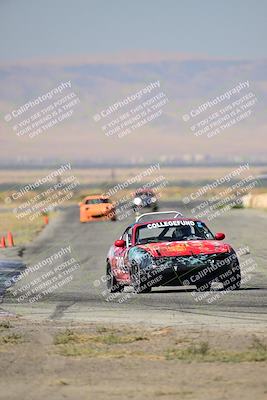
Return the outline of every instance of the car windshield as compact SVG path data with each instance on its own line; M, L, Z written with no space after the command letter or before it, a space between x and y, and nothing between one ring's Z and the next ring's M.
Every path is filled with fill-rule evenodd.
M135 197L152 197L154 196L152 192L136 192L135 195Z
M87 199L85 203L86 204L96 204L109 203L109 199L104 199L99 198L95 199Z
M136 233L136 244L142 244L160 242L180 241L195 240L205 240L214 239L213 235L204 223L200 221L187 221L178 220L176 221L165 221L154 223L150 223L141 226L137 228Z

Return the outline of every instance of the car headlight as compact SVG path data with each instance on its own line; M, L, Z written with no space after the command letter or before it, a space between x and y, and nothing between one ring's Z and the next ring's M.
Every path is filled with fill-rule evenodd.
M134 198L133 203L134 201L134 204L138 206L142 204L142 202L141 198L137 197L138 198Z
M151 255L146 251L142 249L134 249L134 248L129 252L128 257L128 259L131 265L134 266L140 266L138 267L142 270L150 269L149 270L153 267L153 259Z

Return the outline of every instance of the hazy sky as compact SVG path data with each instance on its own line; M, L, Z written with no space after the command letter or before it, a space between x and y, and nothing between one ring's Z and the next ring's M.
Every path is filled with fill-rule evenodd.
M55 57L88 54L109 53L136 50L153 50L200 54L223 57L266 58L267 16L267 0L261 0L118 0L0 0L0 58L5 61L19 59Z
M0 0L0 159L40 159L45 158L111 160L138 158L147 159L188 154L228 157L265 155L266 129L267 79L266 74L267 0ZM162 116L121 139L105 136L100 124L96 123L93 117L106 107L144 87L155 79L159 81L169 100ZM251 83L249 90L255 92L255 108L251 116L210 139L206 136L195 136L182 117L193 108L247 80ZM68 119L32 139L26 135L18 136L15 132L17 128L9 118L11 111L47 92L61 83L70 80L80 100L80 108Z

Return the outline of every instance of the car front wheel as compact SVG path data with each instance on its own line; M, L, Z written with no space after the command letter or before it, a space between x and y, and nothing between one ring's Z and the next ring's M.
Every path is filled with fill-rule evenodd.
M197 288L197 291L200 292L211 291L211 282L202 282L200 285L200 282L197 286L196 284Z
M240 288L241 284L241 272L239 267L235 267L235 269L232 274L230 278L231 279L228 279L222 280L223 288L225 290L237 290Z
M131 270L131 283L135 293L139 294L142 293L147 293L151 292L151 288L152 287L148 286L148 282L145 278L145 276L143 273L142 275L139 267L134 265Z
M107 263L106 278L107 289L112 293L118 292L122 292L124 288L124 286L118 283L112 271L111 267L109 263Z

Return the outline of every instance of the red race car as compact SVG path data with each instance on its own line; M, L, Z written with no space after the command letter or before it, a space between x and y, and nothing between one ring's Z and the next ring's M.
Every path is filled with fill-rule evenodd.
M111 247L107 256L107 286L110 292L121 292L125 286L131 285L136 293L150 292L152 287L159 286L185 286L192 285L196 286L198 291L210 290L212 282L220 282L225 290L239 289L241 282L241 274L237 256L233 248L228 244L221 242L226 236L222 233L217 233L213 235L204 222L196 219L185 218L175 210L170 212L150 213L139 216L134 224L128 226L120 238ZM142 220L160 213L161 218L165 214L175 213L172 218L159 219L147 221Z

